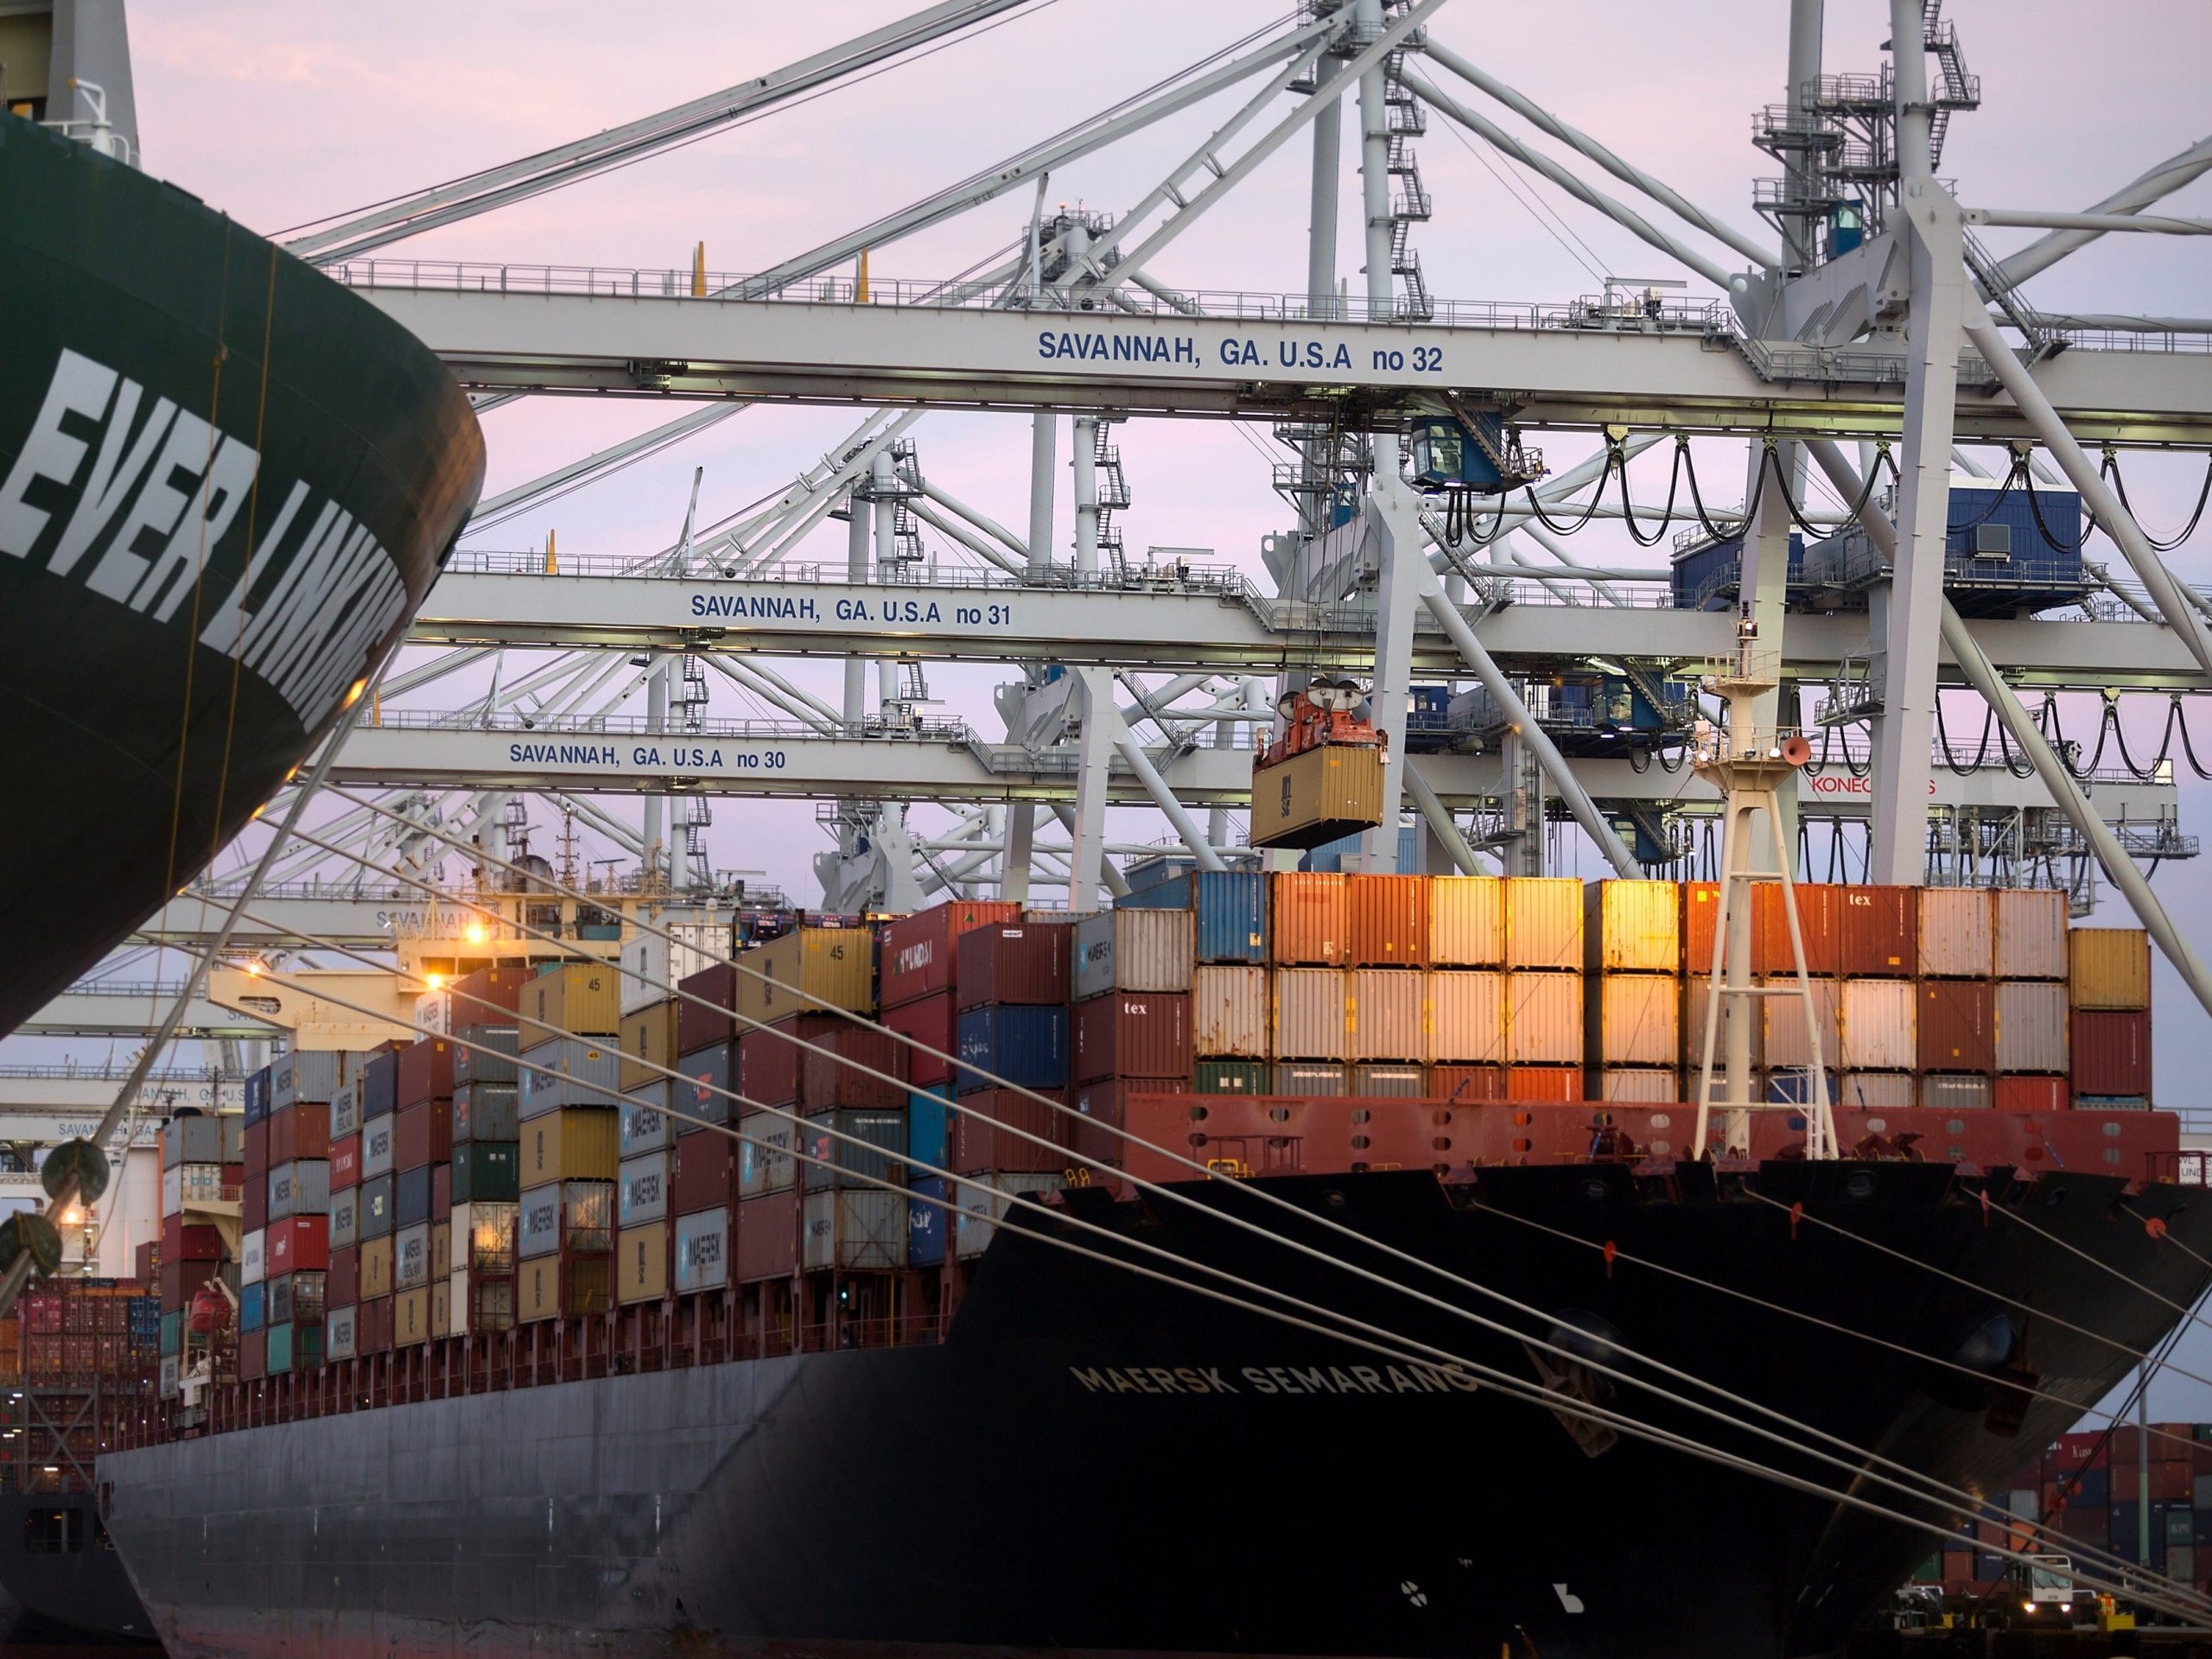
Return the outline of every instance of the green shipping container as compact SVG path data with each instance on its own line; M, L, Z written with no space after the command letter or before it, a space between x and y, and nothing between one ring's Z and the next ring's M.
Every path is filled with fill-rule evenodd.
M160 1320L159 1339L159 1353L163 1357L177 1356L181 1354L184 1313L182 1309L163 1313Z
M1193 1089L1198 1094L1258 1096L1268 1093L1270 1067L1264 1062L1246 1060L1201 1060L1195 1065Z
M517 1202L519 1198L519 1144L513 1142L470 1142L454 1146L450 1174L451 1200L455 1205L475 1202Z
M270 1375L319 1368L322 1363L323 1326L320 1322L293 1321L268 1326L265 1369Z

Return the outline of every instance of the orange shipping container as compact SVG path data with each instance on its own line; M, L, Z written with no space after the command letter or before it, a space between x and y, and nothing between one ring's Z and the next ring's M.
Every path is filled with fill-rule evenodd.
M1427 880L1429 963L1435 967L1497 967L1503 962L1504 881L1497 877L1440 876Z
M1680 884L1681 918L1678 931L1682 954L1682 970L1690 976L1709 976L1713 969L1716 918L1719 912L1719 886L1711 882L1686 882Z
M1680 1052L1680 982L1672 977L1645 974L1611 974L1586 981L1586 1060L1593 1067L1624 1066L1673 1067Z
M1269 877L1270 962L1278 966L1341 966L1348 962L1350 952L1350 918L1346 877L1342 874L1285 872Z
M1346 1008L1346 1058L1353 1061L1418 1061L1423 1059L1426 1040L1423 1003L1427 975L1402 969L1365 968L1349 972Z
M1507 976L1506 1058L1515 1066L1581 1066L1583 1049L1583 981L1580 976L1544 973L1516 973ZM1579 925L1580 912L1578 902L1574 913Z
M1809 976L1829 976L1839 973L1843 889L1832 886L1796 882L1792 887L1803 949L1805 970ZM1795 971L1796 963L1781 881L1762 881L1751 885L1753 926L1753 973L1779 976Z
M1580 971L1583 964L1583 905L1581 883L1571 878L1515 877L1506 880L1506 964L1510 969Z
M1417 874L1356 874L1346 878L1350 931L1350 967L1424 967L1429 961L1427 876Z
M1498 1065L1503 1061L1505 976L1498 972L1468 969L1434 969L1426 978L1427 1061L1433 1065Z
M2076 928L2069 934L2070 1005L2076 1010L2140 1011L2150 1007L2151 969L2148 935L2140 929Z

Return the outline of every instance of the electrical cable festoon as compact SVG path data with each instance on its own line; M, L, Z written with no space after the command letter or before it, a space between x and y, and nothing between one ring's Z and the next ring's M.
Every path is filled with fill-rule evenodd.
M1771 1466L1593 1403L1572 1401L1529 1381L1292 1294L1122 1235L1023 1195L1003 1194L1008 1211L1034 1211L1056 1226L1095 1234L1122 1247L1225 1282L1231 1290L1217 1290L1155 1268L1144 1268L1041 1230L998 1219L992 1224L1144 1278L1413 1366L1424 1375L1441 1370L1497 1389L1509 1397L1558 1414L1570 1415L1789 1490L1831 1502L1944 1540L1956 1535L1952 1528ZM1787 1435L1738 1422L1719 1411L1637 1379L1621 1376L1671 1404L1711 1417L1734 1430L1772 1441L1802 1457L1844 1470L1858 1480L1892 1489L1915 1503L1940 1504L1946 1511L1956 1507L1948 1495L1916 1489L1830 1454L1813 1452ZM828 1167L862 1185L926 1202L957 1216L961 1206L953 1198L931 1198L882 1178L845 1167L798 1147L783 1148L730 1125L653 1103L652 1109L794 1161ZM686 1082L754 1112L776 1116L798 1128L808 1122L797 1112L752 1100L739 1092L686 1078L672 1066L631 1057L671 1082ZM2177 1595L2155 1598L2121 1582L2107 1583L2092 1573L2076 1573L2077 1578L2185 1618L2197 1617L2204 1609ZM1497 1333L1550 1351L1572 1363L1605 1371L1585 1354L1497 1325ZM458 1046L515 1061L518 1069L556 1078L564 1075L552 1068L512 1057L467 1039L449 1035L446 1039ZM310 946L371 962L366 954L295 930L289 931ZM313 993L331 1004L375 1020L385 1017L373 1007L328 995L318 987ZM830 1139L880 1154L880 1148L830 1124L826 1132ZM908 1160L910 1166L927 1168L957 1188L978 1185L971 1179ZM1983 1551L2030 1567L2035 1562L2025 1554L1999 1548ZM589 1041L589 1036L532 1022L556 1035ZM1262 1306L1240 1293L1256 1294L1284 1305L1281 1308ZM291 979L280 970L263 969L263 976L282 985ZM428 980L375 964L427 986ZM275 918L255 916L263 925L283 927ZM512 1013L483 999L474 999L501 1014ZM1957 1494L1970 1508L1978 1501L1961 1490ZM1152 1188L1163 1196L1169 1189Z
M1279 1243L1282 1243L1323 1262L1343 1268L1362 1277L1373 1280L1376 1282L1395 1288L1421 1300L1426 1301L1495 1330L1501 1333L1526 1342L1531 1340L1525 1333L1495 1325L1494 1322L1482 1320L1463 1310L1458 1309L1448 1304L1437 1302L1434 1299L1423 1296L1390 1281L1382 1280L1337 1258L1286 1240L1281 1236L1234 1218L1224 1217L1221 1213L1206 1206L1198 1205L1185 1196L1173 1193L1164 1188L1152 1188L1159 1196L1176 1198L1219 1219L1230 1220L1233 1224L1241 1225L1247 1230L1255 1232ZM1457 1285L1503 1303L1516 1311L1549 1324L1552 1317L1540 1310L1529 1308L1506 1297L1503 1294L1464 1280L1419 1258L1380 1244L1349 1229L1339 1227L1336 1230L1344 1232L1347 1236L1366 1243L1371 1248L1382 1249L1389 1254L1398 1255L1410 1262L1428 1268L1431 1271ZM1616 1344L1617 1349L1630 1357L1640 1359L1657 1370L1675 1377L1690 1386L1706 1389L1732 1402L1758 1414L1772 1416L1789 1423L1791 1428L1797 1433L1802 1433L1802 1426L1752 1402L1731 1395L1707 1381L1687 1373L1679 1372L1639 1355L1620 1344ZM799 1047L823 1053L827 1058L897 1086L905 1087L903 1081L887 1074L879 1072L842 1056L836 1055L792 1037L789 1033L777 1033L777 1035ZM719 1014L728 1014L756 1029L769 1029L760 1022L749 1020L744 1016L736 1014L734 1010L724 1009L696 996L648 976L633 975L634 977L658 988L666 989L676 995L714 1009ZM1203 1176L1216 1176L1216 1172L1210 1171L1205 1166L1179 1154L1166 1152L1163 1148L1151 1147L1154 1151L1162 1153L1175 1161L1192 1169L1194 1173ZM998 1125L1001 1133L1014 1133L1021 1138L1030 1140L1039 1144L1051 1146L1057 1151L1064 1150L1044 1137L1028 1135L1006 1125ZM1016 1090L1018 1093L1028 1094L1040 1103L1073 1116L1081 1117L1081 1114L1073 1112L1056 1103L1046 1100L1031 1091ZM1609 1375L1616 1376L1634 1386L1648 1386L1639 1379L1613 1371L1609 1367L1600 1366L1594 1368ZM1843 1446L1855 1455L1863 1458L1873 1455L1834 1437L1825 1437L1834 1443ZM340 856L350 857L356 856L330 844L316 842L314 837L302 836L312 844L322 845L325 850L331 851ZM1290 1213L1311 1217L1310 1213L1282 1200L1276 1201ZM846 1010L831 1010L858 1024L869 1025L874 1022L856 1019ZM560 943L556 938L537 930L524 930L538 933L549 942L556 944ZM1970 1504L1974 1501L1970 1494L1956 1491L1955 1499L1961 1499ZM1135 1137L1117 1130L1123 1137L1135 1144L1150 1146ZM1928 1480L1931 1478L1914 1471L1905 1470L1905 1473L1911 1475L1915 1479ZM935 1054L937 1051L930 1050L925 1045L911 1044L918 1051ZM982 1072L978 1068L969 1066L965 1069L988 1077L989 1074ZM1105 1165L1100 1160L1084 1160L1098 1164L1100 1167L1112 1169L1111 1166ZM1942 1500L1947 1503L1955 1502L1953 1493L1947 1493ZM1115 1170L1114 1173L1124 1179L1133 1179ZM474 906L487 914L495 914L484 907ZM895 1039L905 1040L899 1033L888 1033ZM340 796L351 799L355 798L344 796L344 791L335 791ZM1150 1184L1139 1181L1137 1185L1150 1188ZM429 890L429 883L415 883ZM952 1057L938 1055L941 1058L950 1060ZM660 931L648 927L645 931L652 932ZM959 1110L956 1104L951 1109ZM548 884L557 887L560 884ZM1902 1469L1904 1465L1892 1465ZM1088 1122L1094 1120L1084 1119ZM1001 1085L1012 1088L1014 1085ZM1572 1358L1577 1356L1568 1355Z

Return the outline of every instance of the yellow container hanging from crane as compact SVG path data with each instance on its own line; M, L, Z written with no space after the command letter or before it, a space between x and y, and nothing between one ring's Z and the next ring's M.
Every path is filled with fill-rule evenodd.
M1282 736L1254 757L1250 842L1254 847L1309 849L1381 823L1385 735L1356 712L1362 693L1350 682L1316 680L1302 690L1287 694L1277 704L1287 727Z

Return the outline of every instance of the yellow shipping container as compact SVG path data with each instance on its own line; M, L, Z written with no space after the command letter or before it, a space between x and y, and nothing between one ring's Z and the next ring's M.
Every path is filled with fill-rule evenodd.
M1677 973L1680 961L1680 887L1673 881L1610 879L1590 883L1585 889L1585 969L1591 973Z
M452 1334L450 1283L448 1279L441 1277L430 1285L430 1326L432 1338L442 1338Z
M600 1255L582 1258L539 1257L520 1262L516 1281L517 1317L520 1322L528 1323L563 1316L580 1316L607 1312L611 1304L611 1259Z
M1497 967L1503 963L1505 882L1497 877L1439 876L1429 882L1429 961L1433 967Z
M1383 757L1381 748L1357 745L1328 745L1305 752L1270 767L1254 770L1249 842L1254 846L1309 849L1381 823Z
M519 999L520 1045L525 1052L536 1044L565 1033L597 1037L613 1037L620 1031L619 973L613 964L588 963L565 964L524 982Z
M1579 974L1515 973L1506 976L1506 1058L1509 1065L1554 1066L1582 1065L1584 1046L1583 980ZM1578 921L1580 914L1579 901L1574 912Z
M365 1241L359 1246L359 1293L361 1300L365 1300L390 1294L394 1290L394 1239L387 1236Z
M620 1160L620 1113L609 1108L569 1108L523 1122L521 1127L519 1183L524 1189L554 1181L572 1179L614 1180Z
M452 1229L450 1220L434 1223L432 1226L430 1272L433 1281L443 1281L449 1276Z
M666 1222L621 1228L617 1236L615 1251L616 1298L623 1306L659 1300L668 1294L670 1244Z
M1573 878L1515 877L1505 880L1505 963L1508 969L1580 971L1584 963L1582 883Z
M1497 970L1433 969L1426 975L1426 1052L1421 1058L1431 1065L1497 1065L1503 1059L1505 978Z
M1680 1051L1680 982L1672 976L1627 972L1592 977L1585 985L1586 1065L1593 1067L1673 1067Z
M2150 1008L2151 966L2148 935L2140 929L2075 928L2070 931L2069 946L2070 1002L2077 1009L2132 1011Z
M861 1013L872 1013L874 1004L873 938L867 929L804 927L739 957L736 1012L744 1018L766 1022L827 1007Z
M394 1300L394 1341L397 1347L407 1347L426 1343L432 1334L429 1287L423 1287L398 1293Z
M664 1074L652 1065L672 1066L676 1058L677 1002L673 998L644 1007L621 1017L621 1058L618 1071L618 1087L625 1090L660 1081Z

